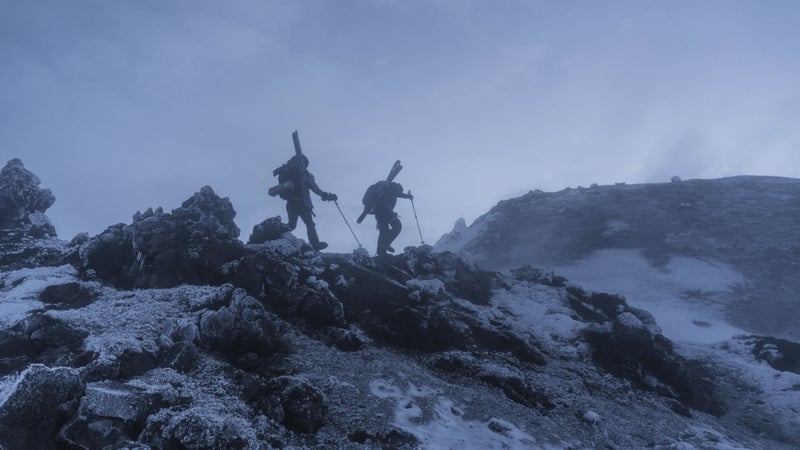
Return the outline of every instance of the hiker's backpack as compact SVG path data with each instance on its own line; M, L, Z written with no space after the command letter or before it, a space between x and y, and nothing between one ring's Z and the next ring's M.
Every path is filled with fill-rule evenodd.
M297 179L300 175L299 171L294 167L286 163L272 172L278 176L278 185L270 189L270 195L274 195L277 194L282 200L290 200L297 197L298 181Z
M369 214L374 214L374 210L381 200L381 198L387 188L389 183L385 181L379 181L368 187L362 199L362 203L365 211Z

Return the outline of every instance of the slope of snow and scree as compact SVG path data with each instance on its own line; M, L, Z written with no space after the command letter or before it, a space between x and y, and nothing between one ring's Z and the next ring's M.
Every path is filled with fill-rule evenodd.
M534 190L523 196L501 202L468 227L462 220L436 244L435 249L454 251L484 267L499 269L526 264L550 268L587 288L622 294L633 304L653 311L671 337L698 342L709 342L744 332L753 332L800 340L800 326L795 318L800 316L800 226L800 180L774 177L741 176L721 179L680 181L676 176L671 183L631 185L594 186L549 193Z
M585 292L553 274L526 265L502 272L482 270L452 252L437 252L427 246L406 249L402 254L377 260L362 254L319 254L291 234L281 233L277 217L256 226L247 245L240 243L231 203L206 186L170 213L159 209L135 214L131 223L113 225L96 236L80 236L68 243L33 230L25 218L34 212L44 213L42 203L16 202L17 219L3 221L0 306L10 313L0 324L0 448L262 449L267 448L449 448L504 449L649 448L788 449L800 446L800 374L798 346L788 341L751 335L715 344L675 343L663 336L651 314L614 295ZM25 186L34 193L39 181Z

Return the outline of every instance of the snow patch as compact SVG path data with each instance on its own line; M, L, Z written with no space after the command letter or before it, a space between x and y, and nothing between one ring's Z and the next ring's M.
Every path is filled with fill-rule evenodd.
M51 285L58 285L76 281L77 271L70 264L58 267L44 267L28 269L23 269L5 273L0 273L0 294L0 328L6 328L25 318L31 310L43 307L43 303L39 299L40 295L45 288Z
M732 298L734 288L745 280L742 275L724 264L687 257L672 257L664 267L654 267L638 250L618 249L609 249L596 252L572 265L557 267L555 271L565 276L573 283L590 290L622 295L630 306L646 310L653 314L664 335L670 339L702 343L712 343L722 341L746 332L723 321L722 306Z
M410 383L405 391L389 380L380 379L370 382L370 392L379 398L396 400L394 422L395 426L415 436L420 442L420 449L448 449L469 448L492 449L529 449L546 448L535 446L535 438L511 423L500 418L493 417L484 422L468 420L464 408L459 406L452 400L440 395L438 391L425 387L418 387Z
M546 286L533 283L514 282L510 289L496 290L491 301L494 307L491 311L492 318L501 320L513 328L518 335L531 334L549 350L571 355L577 355L581 351L572 345L578 340L579 333L588 325L584 322L579 321L574 318L574 312L567 304L566 294L563 289Z

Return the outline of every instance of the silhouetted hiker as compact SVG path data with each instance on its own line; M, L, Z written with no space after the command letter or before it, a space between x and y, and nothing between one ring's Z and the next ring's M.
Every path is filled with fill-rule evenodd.
M273 175L278 177L279 185L270 189L269 194L273 196L277 195L287 201L286 208L288 219L286 226L288 231L294 230L297 224L298 217L302 219L306 226L310 245L316 250L322 250L329 245L325 242L320 242L313 219L313 207L309 191L313 191L325 201L335 201L339 198L335 194L326 192L320 189L316 183L314 177L307 169L309 162L308 158L301 153L297 136L297 131L292 135L295 139L296 155L290 158L288 162L273 171Z
M364 211L356 222L361 223L367 214L374 214L379 232L376 255L380 256L396 251L390 246L402 229L402 225L394 208L396 204L397 198L414 199L410 192L404 194L402 185L392 181L402 168L399 160L393 166L386 180L380 181L370 186L367 190L362 200L364 207Z

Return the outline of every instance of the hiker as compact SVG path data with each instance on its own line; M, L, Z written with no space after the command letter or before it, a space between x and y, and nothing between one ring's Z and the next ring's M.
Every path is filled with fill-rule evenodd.
M371 210L375 216L379 233L376 255L381 256L395 251L391 246L392 242L396 239L402 229L402 225L397 214L394 210L398 197L413 200L413 195L409 192L404 194L402 185L398 183L390 181L381 181L372 186L378 186L375 188L373 204Z
M273 171L273 175L278 177L279 185L269 191L271 195L275 192L283 199L287 201L286 207L288 222L285 226L289 232L296 228L298 217L302 219L306 226L310 245L317 251L327 248L328 244L319 240L313 219L313 208L309 190L320 196L323 201L335 201L339 199L335 194L323 191L316 183L314 177L307 169L309 162L308 158L302 154L296 154L286 163Z

